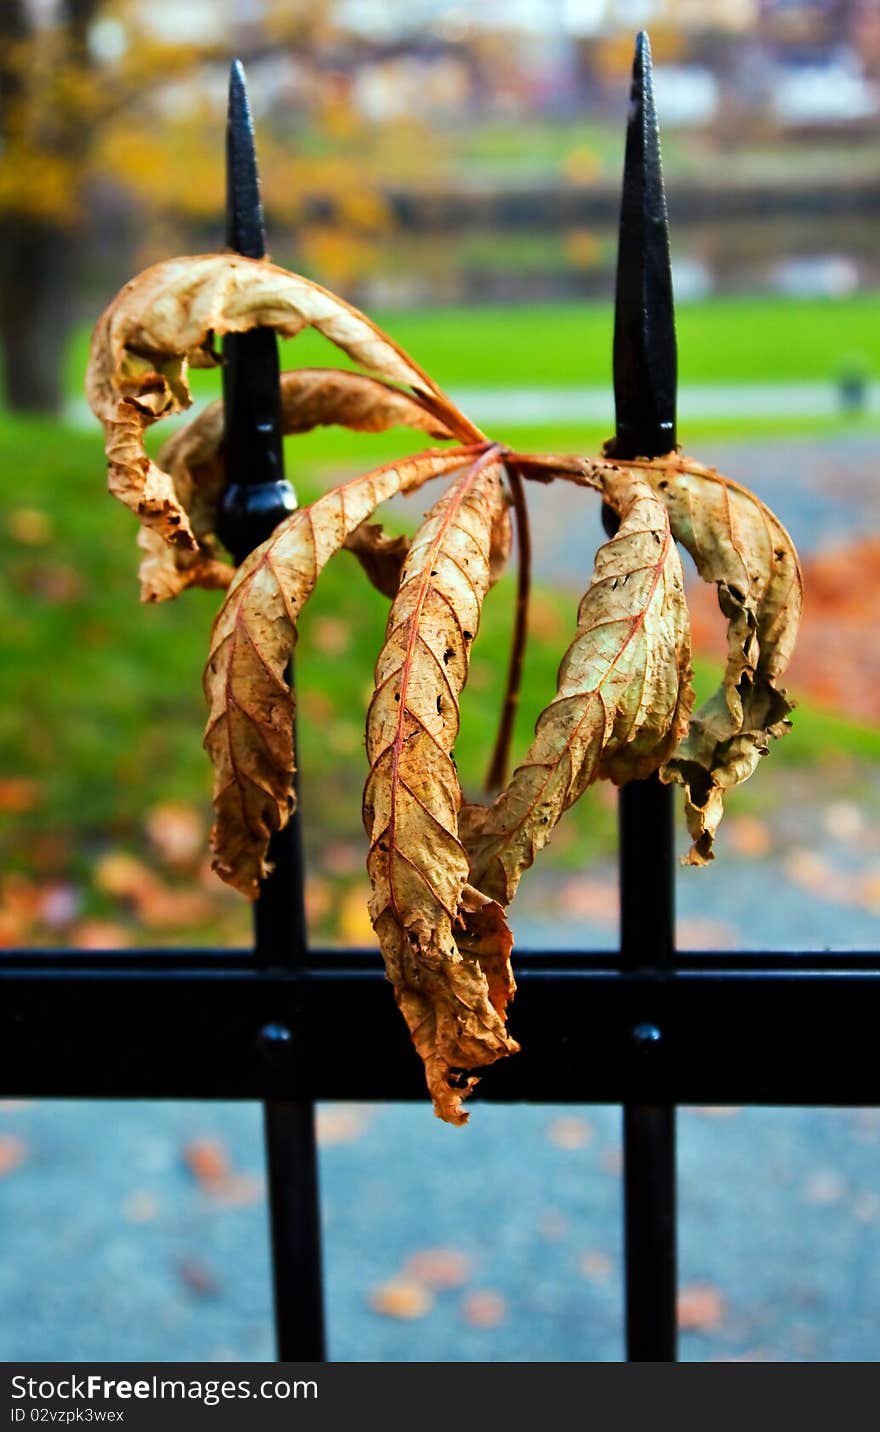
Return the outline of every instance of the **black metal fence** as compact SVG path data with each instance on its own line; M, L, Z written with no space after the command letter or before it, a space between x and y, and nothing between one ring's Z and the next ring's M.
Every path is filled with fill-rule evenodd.
M516 952L517 994L510 1023L525 1052L484 1074L480 1097L498 1101L623 1104L627 1359L671 1362L676 1356L676 1104L880 1105L880 1061L876 1056L875 998L880 992L880 953L675 953L672 792L655 779L626 786L620 797L620 949L601 953ZM423 1100L423 1072L385 981L379 951L307 948L299 817L271 845L275 869L257 901L253 950L9 951L0 963L0 1090L7 1097L239 1099L264 1101L272 1234L278 1358L285 1361L324 1361L325 1352L314 1100ZM622 457L662 455L675 444L676 350L667 224L647 37L638 36L622 195L614 342L615 450ZM240 560L296 505L283 473L276 336L259 331L225 339L224 389L230 485L224 515L224 537ZM252 132L241 66L232 67L228 137L228 243L247 256L260 257L265 250Z

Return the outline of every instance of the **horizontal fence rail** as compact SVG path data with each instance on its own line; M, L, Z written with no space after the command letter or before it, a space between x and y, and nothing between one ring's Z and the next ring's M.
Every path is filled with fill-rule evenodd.
M306 972L257 970L246 952L136 952L91 956L9 951L0 965L0 1087L8 1096L245 1099L309 1096L314 1099L425 1100L423 1073L391 996L377 951L313 951ZM880 1103L880 1063L876 1055L876 1008L880 995L880 956L865 953L844 964L831 955L680 955L674 979L620 970L615 951L591 955L547 952L517 956L518 991L510 1026L524 1049L504 1065L485 1072L475 1098L496 1101L871 1105ZM272 1039L279 1027L289 1031L291 1039ZM645 1027L660 1037L644 1039Z

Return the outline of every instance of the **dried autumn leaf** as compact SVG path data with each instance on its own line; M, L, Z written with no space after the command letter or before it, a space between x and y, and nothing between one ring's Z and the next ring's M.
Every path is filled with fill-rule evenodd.
M224 405L219 401L212 403L163 446L158 462L170 475L177 500L188 519L197 546L195 550L170 545L154 527L142 527L137 541L146 554L140 565L141 595L144 601L166 600L192 585L221 590L229 586L235 569L222 559L222 549L215 535L219 504L228 481L223 455ZM281 424L284 435L303 433L321 425L336 425L373 433L404 425L443 440L450 437L449 429L418 398L383 381L350 371L333 369L299 369L281 374Z
M506 1007L514 989L509 957L512 940L499 905L468 885L468 858L456 834L460 792L452 752L459 726L459 697L467 677L470 651L490 577L491 530L505 502L496 450L488 450L456 479L429 513L412 544L389 617L386 640L376 666L376 687L367 718L367 750L371 768L364 795L364 822L370 841L368 868L372 885L370 912L396 998L423 1062L436 1113L451 1124L467 1121L460 1103L478 1080L472 1072L518 1049L505 1028Z
M689 631L681 567L664 508L644 481L608 474L603 477L605 499L622 518L617 533L597 554L591 586L579 605L578 634L561 663L556 698L539 717L532 746L506 788L490 807L467 805L461 812L460 831L471 860L471 883L506 906L513 897L521 877L548 840L561 815L597 777L608 777L618 783L643 777L660 766L683 734L691 704Z
M29 1152L28 1145L18 1136L2 1133L0 1137L0 1177L5 1176L21 1166L27 1158Z
M507 1303L503 1296L492 1289L476 1289L466 1294L461 1303L461 1315L465 1322L476 1328L493 1328L499 1326L507 1316Z
M704 1333L714 1333L722 1327L727 1314L727 1304L721 1290L709 1283L694 1283L686 1285L680 1289L677 1298L677 1324L682 1331L694 1331Z
M399 1277L371 1290L368 1299L369 1305L373 1311L384 1316L407 1321L421 1318L431 1311L434 1303L434 1292L425 1284L414 1279Z
M665 503L673 534L692 555L702 578L717 585L719 606L728 620L728 655L722 682L714 694L694 714L686 737L662 770L663 779L681 783L685 789L687 824L693 843L687 862L701 866L713 858L713 839L722 816L725 791L750 777L772 739L787 732L793 704L778 683L791 658L803 605L803 582L797 555L789 534L770 510L752 493L707 467L673 453L669 458L632 465Z
M410 539L404 534L391 536L386 533L381 523L364 522L345 541L344 547L354 554L374 587L392 601L400 585L401 574L410 546ZM490 540L490 587L501 577L509 559L512 547L512 529L509 506L505 503L493 522Z
M98 320L92 338L85 390L91 407L104 426L109 489L169 544L195 552L199 546L186 512L178 498L171 474L149 459L143 444L145 429L160 418L189 406L188 367L216 364L215 336L267 326L290 338L311 325L362 366L392 383L413 388L418 403L432 410L441 427L468 442L481 436L417 364L362 314L319 285L263 260L251 260L235 254L210 254L172 259L155 265L125 285Z
M257 896L260 879L267 873L266 852L271 834L286 825L293 801L293 694L287 680L287 667L296 638L296 623L324 565L350 534L383 501L398 492L405 493L462 462L462 449L425 452L351 480L291 515L239 568L213 627L204 686L210 710L204 742L214 765L215 826L212 833L213 865L220 877L253 899Z
M451 1289L462 1286L471 1275L471 1260L465 1252L453 1248L438 1247L422 1249L412 1254L406 1259L403 1271L405 1277L411 1277L419 1282L436 1289Z

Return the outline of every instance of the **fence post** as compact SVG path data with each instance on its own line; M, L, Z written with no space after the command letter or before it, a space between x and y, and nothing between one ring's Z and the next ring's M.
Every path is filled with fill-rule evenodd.
M616 423L613 453L621 458L662 456L675 446L677 361L667 219L653 91L650 49L647 34L640 32L636 44L626 145L619 237L614 339L614 376ZM625 1104L623 1112L624 1188L624 1242L626 1273L626 1343L628 1361L674 1361L676 1357L676 1116L674 1106ZM672 790L655 776L622 788L619 806L621 942L621 969L667 977L674 971L674 843ZM648 1021L633 1024L629 1037L648 1068L667 1034L658 1024Z
M277 1350L280 1361L325 1361L318 1174L313 1102L301 1099L294 1101L267 1101L264 1106ZM225 455L230 482L224 495L219 533L239 563L296 507L296 497L284 474L277 338L271 329L261 329L224 338ZM255 960L259 967L306 971L308 960L301 825L297 811L284 830L273 836L268 857L274 868L263 884L254 912ZM248 258L264 258L265 242L253 132L243 68L237 60L231 67L227 132L227 245ZM259 1037L261 1055L269 1062L292 1070L299 1059L303 1009L294 1008L294 1029L279 1023L266 1024Z

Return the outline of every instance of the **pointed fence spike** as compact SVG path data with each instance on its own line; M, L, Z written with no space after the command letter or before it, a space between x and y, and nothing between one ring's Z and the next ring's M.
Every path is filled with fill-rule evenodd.
M226 238L227 246L249 258L263 258L266 251L264 226L253 127L244 68L240 60L235 59L230 66L226 138L227 152Z
M662 176L659 135L653 93L651 53L647 32L642 31L636 41L626 145L619 236L613 359L616 420L615 454L621 457L658 456L671 450L676 444L676 404L677 356L666 203Z
M225 457L230 480L221 500L217 530L221 539L239 563L296 508L295 492L284 476L277 337L269 328L225 336L223 343L224 362L223 381L225 407ZM266 247L253 126L243 65L236 59L231 64L226 137L227 176L226 239L229 248L253 260L265 257Z

